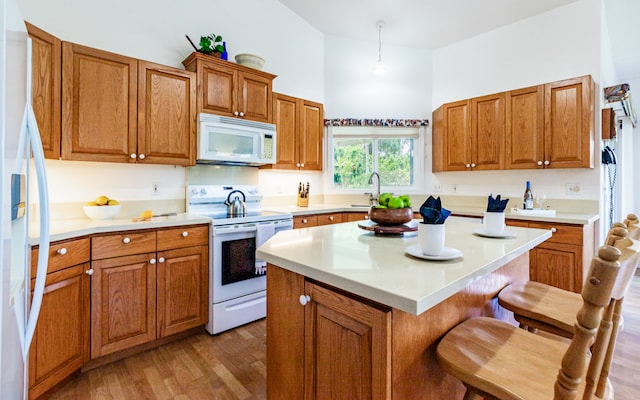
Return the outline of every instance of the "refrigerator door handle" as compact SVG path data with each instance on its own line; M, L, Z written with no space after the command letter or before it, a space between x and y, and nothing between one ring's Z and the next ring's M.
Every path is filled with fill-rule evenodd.
M48 266L48 260L50 240L49 211L48 186L45 168L44 154L40 135L34 113L30 102L28 100L26 114L27 118L27 132L33 154L37 180L40 215L40 225L38 261L33 297L25 329L23 347L22 351L24 360L26 360L33 337L42 302ZM29 282L25 282L25 295L28 299L30 291L30 286Z

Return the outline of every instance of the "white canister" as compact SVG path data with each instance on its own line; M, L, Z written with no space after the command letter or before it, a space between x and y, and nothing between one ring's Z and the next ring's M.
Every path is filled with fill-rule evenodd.
M504 212L485 212L483 219L483 224L485 232L489 234L500 234L504 231L505 225L505 216Z
M422 251L425 255L435 256L440 254L444 248L445 240L445 224L427 224L420 222L418 228L419 238Z

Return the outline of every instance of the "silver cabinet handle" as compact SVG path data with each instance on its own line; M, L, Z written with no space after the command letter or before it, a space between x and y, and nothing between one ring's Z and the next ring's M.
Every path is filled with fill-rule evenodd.
M367 216L366 214L364 217L365 220L368 220L369 218L368 214Z
M130 156L130 158L134 159L138 156L137 155L136 153L132 153Z
M236 110L233 114L236 116L240 115L239 114L238 110L237 112Z
M242 117L245 115L244 112L240 112L239 115Z
M300 166L303 167L306 165L303 163L301 163Z
M466 166L466 168L470 168L471 166L472 165L468 163L464 166Z
M304 306L310 302L311 300L310 296L308 295L303 295L305 294L301 295L300 294L299 301L302 306Z
M327 218L331 221L332 221L334 220L334 216L329 216L329 218Z
M125 244L127 244L131 242L131 239L128 237L124 237L126 238L123 238L122 242Z
M94 271L93 269L89 269L85 271L85 275L86 274L90 276L93 275Z
M546 166L550 165L550 161L546 160L544 162L545 167Z
M299 167L302 165L299 163L297 163L296 166Z
M140 159L144 159L145 158L145 154L139 154L138 158Z
M64 255L67 253L67 249L63 247L64 248L61 248L57 250L57 254Z
M476 166L475 162L474 164L473 162L471 165L472 168L475 168Z
M149 263L153 265L156 264L156 260L157 259L153 258L151 259L150 259Z
M302 218L302 223L305 224L309 221L305 218L303 220Z
M165 258L164 257L160 257L158 260L159 263L163 263L165 262Z
M542 161L538 161L537 164L538 166L542 166L543 164L543 162Z
M187 232L189 231L183 231L182 234L183 237L187 237L189 233Z
M554 227L553 227L550 229L552 233L558 232L556 231L558 230Z

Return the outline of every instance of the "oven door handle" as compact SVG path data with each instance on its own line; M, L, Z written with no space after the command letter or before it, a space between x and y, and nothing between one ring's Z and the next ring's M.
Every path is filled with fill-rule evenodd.
M252 225L248 225L229 227L218 227L214 228L214 235L217 234L241 233L248 232L255 232L257 231L257 227L255 225L251 224Z

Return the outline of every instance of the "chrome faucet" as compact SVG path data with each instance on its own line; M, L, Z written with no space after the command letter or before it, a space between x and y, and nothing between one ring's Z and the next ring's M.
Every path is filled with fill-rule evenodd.
M378 173L374 171L370 176L368 182L369 184L373 184L373 177L376 176L377 178L377 183L375 192L370 193L369 196L369 203L371 206L376 205L378 204L378 200L380 193L380 177Z

